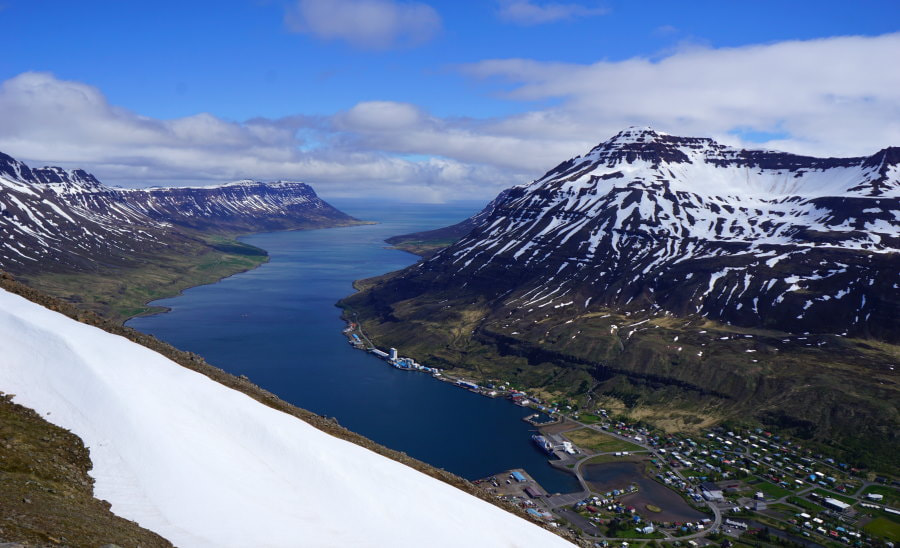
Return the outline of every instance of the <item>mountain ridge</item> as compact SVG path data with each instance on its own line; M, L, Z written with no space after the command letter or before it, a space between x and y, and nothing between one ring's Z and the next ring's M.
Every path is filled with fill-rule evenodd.
M100 258L115 260L130 251L163 247L173 240L180 243L197 237L192 233L181 232L178 228L240 232L322 227L359 222L319 199L314 190L304 183L283 181L272 183L244 181L211 187L158 187L146 189L125 189L104 186L97 178L83 170L66 170L56 167L32 168L0 152L0 227L5 235L0 245L0 267L18 273L51 269L79 269ZM51 251L50 258L29 255L28 250L44 255Z
M826 168L797 167L777 168L774 175L760 168L753 168L765 182L780 185L772 198L735 197L727 192L701 194L682 190L710 169L705 166L686 168L679 174L671 164L640 165L647 160L619 151L620 136L626 134L625 149L643 138L623 132L589 153L529 184L511 188L483 222L452 246L417 268L433 271L438 277L472 277L488 268L543 276L547 284L571 283L574 278L602 290L617 289L621 298L607 298L608 303L622 306L646 293L645 280L674 269L689 280L688 265L701 269L691 285L700 298L698 314L748 326L745 307L758 313L762 303L777 309L786 301L793 303L791 321L812 317L818 308L829 308L828 290L843 298L842 290L862 301L857 311L864 317L882 298L860 286L859 280L876 283L884 294L897 294L889 275L900 245L900 200L900 168L892 164L892 180L859 190L859 180L872 180L863 158L829 161ZM718 284L728 285L728 291L760 297L756 302L744 301L729 314L715 312L704 297ZM842 196L826 195L817 187L809 198L784 192L784 176L791 179L814 178L806 187L823 180L844 190ZM683 296L678 303L663 304L666 300L644 295L643 302L675 308L672 312L687 310L687 301L696 301L695 295ZM732 189L742 174L727 166L714 185L723 180ZM834 177L827 169L846 169L851 162L860 168L857 179L843 172ZM894 321L881 332L893 341L900 335ZM789 263L792 274L782 276L772 285L773 276ZM695 143L694 139L665 137L654 140ZM794 298L816 291L818 300ZM874 259L886 268L873 269L867 263ZM631 276L633 284L622 288L622 279ZM857 283L845 275L849 264ZM737 271L752 277L735 281ZM704 154L712 140L705 140L700 153ZM721 263L718 271L704 271ZM880 316L890 316L882 306Z

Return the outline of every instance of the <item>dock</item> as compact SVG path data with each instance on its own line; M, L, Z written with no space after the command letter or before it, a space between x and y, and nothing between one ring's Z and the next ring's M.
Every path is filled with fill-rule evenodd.
M535 500L545 498L549 496L546 490L523 469L512 469L477 481L473 482L484 490L508 500L515 498L521 500Z
M539 427L547 426L553 424L559 423L562 419L561 416L557 416L549 415L550 419L549 421L545 421L539 422L537 419L541 417L541 413L535 413L525 417L522 420L534 426Z

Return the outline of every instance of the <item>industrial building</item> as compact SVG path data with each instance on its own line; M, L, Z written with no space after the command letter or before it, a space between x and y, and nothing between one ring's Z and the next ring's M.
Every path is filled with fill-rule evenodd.
M828 497L830 498L824 498L823 505L828 508L840 512L845 512L852 506L837 499Z

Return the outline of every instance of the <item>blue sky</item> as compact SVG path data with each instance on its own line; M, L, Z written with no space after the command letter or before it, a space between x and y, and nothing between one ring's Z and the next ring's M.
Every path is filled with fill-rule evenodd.
M631 123L651 125L664 131L712 136L739 145L759 145L812 154L869 154L885 146L900 144L898 82L900 5L896 1L688 2L487 0L465 1L334 0L190 2L4 1L0 10L4 47L0 62L0 116L0 150L36 164L52 163L90 168L105 182L124 185L210 183L244 177L300 179L313 183L322 194L379 193L438 200L470 196L487 197L506 186L532 179L559 161L583 151Z

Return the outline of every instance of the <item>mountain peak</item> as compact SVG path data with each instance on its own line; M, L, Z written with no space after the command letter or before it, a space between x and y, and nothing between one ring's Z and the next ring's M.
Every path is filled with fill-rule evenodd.
M865 165L878 166L887 166L900 165L900 147L888 147L883 149L882 149L870 157L865 160Z
M607 142L625 143L653 141L662 136L669 136L666 133L655 130L651 127L647 126L629 126L618 133Z
M631 126L622 130L608 140L594 147L589 154L593 159L610 166L614 166L620 163L632 163L639 160L657 164L664 162L676 163L689 162L689 157L677 146L687 144L696 146L695 140L675 137L647 126Z

